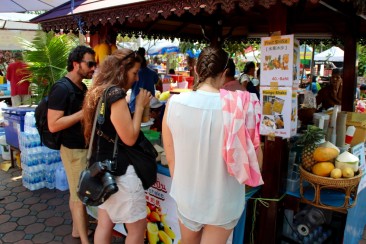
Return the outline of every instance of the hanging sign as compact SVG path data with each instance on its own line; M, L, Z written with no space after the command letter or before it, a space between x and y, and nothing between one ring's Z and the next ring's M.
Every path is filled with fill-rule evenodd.
M298 84L300 58L299 60L299 43L296 41L294 41L294 35L285 35L283 36L277 36L265 37L261 38L261 86L284 86L291 87L295 84Z
M293 94L292 87L280 87L276 88L272 87L260 87L260 95L262 103L262 113L260 127L260 135L271 135L278 136L284 138L289 138L296 131L297 117L297 103L296 94Z

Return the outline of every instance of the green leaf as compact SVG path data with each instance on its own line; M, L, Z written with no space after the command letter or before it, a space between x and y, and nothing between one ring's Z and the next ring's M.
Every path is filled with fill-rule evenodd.
M23 39L21 42L25 50L24 55L24 60L27 65L30 72L29 76L25 78L31 82L31 86L34 94L37 94L35 103L37 104L43 97L47 96L53 84L67 73L67 62L68 56L72 49L78 45L77 39L75 36L63 34L64 35L56 35L52 32L47 33L39 31L36 35L32 42Z

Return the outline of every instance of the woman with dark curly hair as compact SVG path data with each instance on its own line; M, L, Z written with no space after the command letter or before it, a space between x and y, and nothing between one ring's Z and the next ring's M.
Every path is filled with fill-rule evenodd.
M83 120L84 130L84 135L86 142L90 141L92 126L97 105L100 98L106 96L105 116L105 120L103 124L96 127L111 138L113 138L118 134L118 140L122 140L124 144L131 146L134 145L139 135L142 116L144 108L149 102L152 96L148 91L141 89L136 98L136 108L132 119L126 98L126 92L138 78L138 73L142 59L136 52L128 49L121 49L108 56L102 64L85 98L83 106L84 116ZM112 233L113 228L116 223L125 223L127 228L128 234L126 239L126 243L143 243L146 226L146 203L144 190L141 181L136 174L133 166L124 161L124 157L120 154L124 150L118 149L118 155L116 159L117 163L117 169L112 173L115 177L117 183L118 191L106 200L103 204L98 207L98 223L94 238L94 243L111 243ZM92 154L90 161L91 163L110 159L113 154L114 144L96 134L94 140ZM103 93L108 89L106 94ZM121 147L119 143L118 148Z

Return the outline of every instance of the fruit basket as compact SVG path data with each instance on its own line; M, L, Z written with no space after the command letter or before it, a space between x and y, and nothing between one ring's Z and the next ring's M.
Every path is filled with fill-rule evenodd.
M318 207L335 211L346 213L348 208L354 207L356 203L357 197L357 191L358 185L362 176L361 170L359 170L358 174L351 178L344 178L334 179L329 177L325 177L319 176L307 171L300 165L300 195L302 202ZM327 191L327 193L331 192L328 198L340 199L340 204L335 206L326 202L321 199L321 193ZM314 199L310 200L310 199L312 194ZM309 182L308 186L305 182Z

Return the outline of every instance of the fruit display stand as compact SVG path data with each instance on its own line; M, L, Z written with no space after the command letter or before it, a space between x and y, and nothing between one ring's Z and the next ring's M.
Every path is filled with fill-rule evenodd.
M347 209L355 206L357 198L357 191L358 185L362 176L361 170L357 175L351 178L343 178L335 179L328 177L324 177L316 175L307 171L300 165L300 193L301 201L307 204L312 205L316 207L327 209L344 213L347 213ZM329 203L329 195L331 195L331 200ZM308 182L309 184L304 183Z

